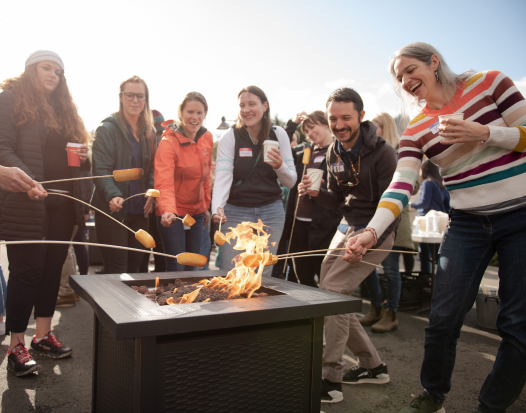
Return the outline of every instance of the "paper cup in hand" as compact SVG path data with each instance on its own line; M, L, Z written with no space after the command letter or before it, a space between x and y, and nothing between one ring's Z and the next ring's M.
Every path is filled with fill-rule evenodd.
M310 168L308 169L307 170L307 174L310 178L311 182L310 190L319 191L321 187L322 180L323 174L324 171L320 169Z
M68 164L69 166L78 167L80 166L80 150L82 146L82 144L72 143L68 143L67 146L68 160Z
M264 161L267 162L271 162L271 161L270 157L269 159L267 153L269 149L274 148L279 149L279 142L277 141L269 140L265 140L263 143L264 157Z

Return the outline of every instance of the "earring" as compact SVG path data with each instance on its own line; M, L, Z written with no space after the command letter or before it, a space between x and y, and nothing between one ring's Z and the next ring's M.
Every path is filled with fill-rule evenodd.
M436 69L435 73L435 77L437 82L439 81L438 69L437 71Z

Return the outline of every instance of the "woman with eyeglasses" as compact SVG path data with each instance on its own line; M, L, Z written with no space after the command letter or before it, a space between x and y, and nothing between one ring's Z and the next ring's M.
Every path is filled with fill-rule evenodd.
M154 187L154 158L156 150L156 134L153 125L153 119L149 104L149 92L145 81L136 75L120 83L119 110L103 120L101 125L97 128L93 148L93 176L110 175L116 170L142 168L144 173L141 179L132 181L118 182L111 178L95 179L95 188L91 202L96 207L109 214L134 231L143 230L148 231L148 215L153 209L153 198L138 196L122 202L129 197L145 192ZM114 221L99 212L95 212L95 222L97 241L101 243L141 249L145 249L131 232ZM109 274L126 272L138 273L144 253L115 249L101 248L105 272Z
M161 195L157 203L157 221L165 253L175 255L184 252L194 253L198 254L200 251L204 225L208 224L210 217L208 209L211 201L210 176L210 169L212 160L213 136L203 125L208 109L207 101L201 93L195 92L189 92L179 106L178 112L179 122L171 120L163 122L165 130L156 155L155 166L155 188L159 190ZM197 271L197 267L179 265L175 258L166 258L166 271ZM185 228L181 220L177 220L176 216L183 217L189 214L196 222L190 228Z
M0 239L9 241L28 240L45 240L71 241L75 224L84 227L84 212L81 204L59 196L47 196L46 190L60 190L80 199L86 195L80 180L46 184L46 189L38 182L86 176L90 169L87 144L89 137L72 98L64 74L64 64L59 55L52 51L40 50L30 55L25 64L25 71L19 76L8 79L0 84L3 91L0 95L0 165L18 168L32 180L33 186L26 192L15 193L0 189ZM58 293L62 267L67 255L68 245L26 244L28 245L7 245L10 272L6 300L6 333L11 335L8 350L7 368L17 376L30 374L40 368L29 354L25 345L25 334L32 311L36 320L36 329L31 344L33 355L44 355L57 360L72 355L72 349L62 344L51 332L51 325ZM68 143L81 144L80 155L80 166L69 166L66 148Z
M285 215L282 200L282 192L278 180L287 188L293 187L297 177L287 133L281 128L271 124L269 102L264 92L257 86L247 86L238 93L239 112L237 122L221 139L218 145L216 175L212 199L213 222L217 224L221 221L228 227L236 227L239 223L247 221L257 223L259 219L268 227L264 229L269 232L269 252L275 254L283 229ZM235 239L232 244L226 243L219 247L220 257L220 269L229 270L234 267L233 258L241 252L233 249ZM269 149L268 161L264 161L263 152L263 143L268 140L277 141L280 147ZM263 271L263 276L270 276L273 267L269 266Z
M446 189L450 195L450 219L441 245L428 325L425 330L425 349L420 379L424 391L400 413L443 412L446 394L451 390L451 378L455 363L456 346L466 315L472 308L487 267L497 251L499 259L499 287L500 309L496 322L501 341L493 367L480 391L476 412L505 412L521 394L526 380L526 262L524 256L526 242L526 100L510 78L498 71L454 73L438 50L429 44L420 42L410 44L397 51L391 62L390 69L400 96L408 104L420 105L421 113L410 122L401 139L398 165L393 181L385 192L373 218L367 225L368 231L348 240L345 260L358 263L409 201L424 155L439 167ZM462 120L447 115L462 114Z

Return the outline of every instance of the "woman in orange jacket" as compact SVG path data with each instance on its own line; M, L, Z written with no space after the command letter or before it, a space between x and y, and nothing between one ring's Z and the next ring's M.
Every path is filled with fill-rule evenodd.
M207 113L208 107L206 100L203 95L197 92L190 92L185 97L178 109L179 123L171 120L163 122L165 129L155 157L155 188L160 191L160 197L157 203L156 213L159 230L163 243L165 253L175 255L184 252L199 253L204 225L208 223L210 217L208 211L211 199L210 178L210 168L212 160L213 136L202 125ZM196 267L182 266L173 258L166 258L166 271L187 271L196 270ZM183 217L188 214L193 217L196 222L192 227L185 227L181 220L177 220L176 216Z

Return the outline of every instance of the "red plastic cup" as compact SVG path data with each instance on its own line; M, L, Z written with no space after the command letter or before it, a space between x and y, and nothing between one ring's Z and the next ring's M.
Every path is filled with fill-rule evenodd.
M68 161L68 165L71 166L76 167L80 167L80 150L82 146L82 144L74 143L68 143L67 145Z

